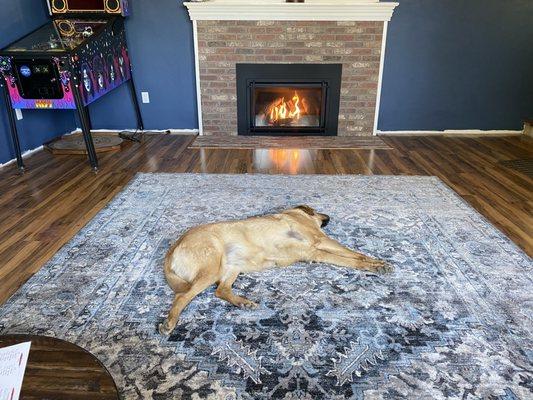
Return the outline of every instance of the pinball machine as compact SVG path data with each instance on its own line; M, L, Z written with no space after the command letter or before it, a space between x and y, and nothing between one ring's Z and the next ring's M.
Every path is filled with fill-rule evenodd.
M124 19L129 13L128 0L47 0L52 20L29 34L0 50L0 84L5 100L12 137L19 169L24 172L24 167L14 112L17 109L76 109L81 124L88 157L92 168L96 171L99 165L91 133L91 124L88 105L124 83L129 83L134 109L136 113L138 129L143 130L143 124L132 75L125 34Z

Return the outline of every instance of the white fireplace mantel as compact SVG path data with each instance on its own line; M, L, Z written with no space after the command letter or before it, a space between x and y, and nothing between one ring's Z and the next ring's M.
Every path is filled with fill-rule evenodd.
M379 70L374 127L374 136L377 130L380 102L384 60L385 54L388 23L391 19L395 8L400 4L396 2L380 2L380 0L307 0L303 3L288 3L284 0L197 0L183 3L188 9L193 28L197 98L199 134L203 135L202 108L200 74L200 62L198 54L198 21L206 20L215 21L332 21L340 22L349 21L383 21L382 43Z
M377 0L307 0L303 3L288 3L284 0L206 0L185 2L184 4L188 9L191 20L241 20L256 21L261 20L278 21L390 21L395 7L400 3L392 2L381 2Z

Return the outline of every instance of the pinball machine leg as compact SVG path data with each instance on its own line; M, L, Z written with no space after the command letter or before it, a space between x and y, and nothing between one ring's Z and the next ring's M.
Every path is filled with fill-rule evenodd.
M136 114L137 120L137 126L139 130L143 131L144 129L144 125L140 108L136 92L136 88L134 83L133 76L129 79L128 83L129 89L130 87L130 92L134 106Z
M82 131L87 151L91 167L96 173L99 169L97 156L92 136L90 128L90 122L88 121L87 114L83 108L78 111L82 125Z
M90 132L93 128L91 119L90 115L89 108L88 106L84 106L84 110L86 117L86 118Z
M79 88L75 87L73 91L74 96L77 110L78 114L82 127L82 131L91 167L96 173L98 170L98 160L91 133L90 124L86 108L83 104L81 97L79 93Z
M3 80L5 80L1 76L2 82L0 82L0 86L2 86L2 90L8 114L11 135L15 151L17 163L18 168L21 173L25 173L25 168L21 152L20 144L16 122L13 108L8 90Z

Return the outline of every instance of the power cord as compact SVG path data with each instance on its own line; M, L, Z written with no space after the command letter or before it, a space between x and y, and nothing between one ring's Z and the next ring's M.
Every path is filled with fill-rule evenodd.
M119 137L124 140L133 141L131 142L141 143L145 132L146 131L137 129L133 132L129 131L126 130L119 133Z
M141 129L137 129L133 132L127 130L121 131L118 136L124 140L133 141L131 142L141 143L144 136L146 132L150 132L151 131L139 130ZM168 135L171 134L171 130L166 130L165 129L164 134Z

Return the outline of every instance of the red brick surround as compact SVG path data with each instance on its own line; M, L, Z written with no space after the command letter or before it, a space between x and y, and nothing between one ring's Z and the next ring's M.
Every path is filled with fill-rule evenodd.
M343 68L339 125L339 136L372 135L374 119L380 62L383 22L373 21L365 22L293 21L203 21L198 21L198 53L202 99L202 114L204 135L237 135L236 76L235 67L236 63L343 63Z

